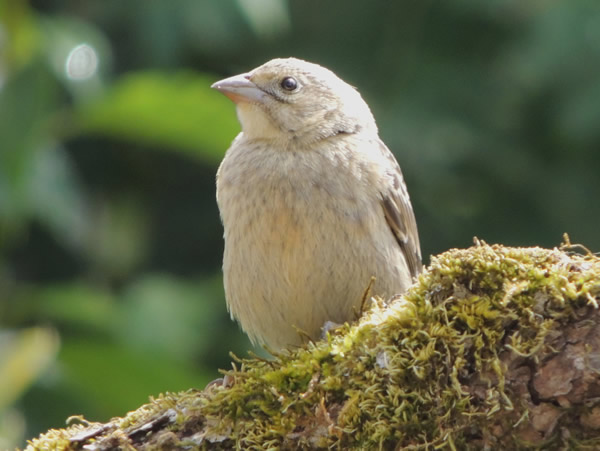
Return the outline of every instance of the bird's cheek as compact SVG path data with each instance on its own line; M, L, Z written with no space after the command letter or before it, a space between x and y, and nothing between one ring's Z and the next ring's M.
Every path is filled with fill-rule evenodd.
M302 131L307 123L306 119L301 111L296 110L296 111L287 108L283 108L278 111L278 119L280 128L292 134Z

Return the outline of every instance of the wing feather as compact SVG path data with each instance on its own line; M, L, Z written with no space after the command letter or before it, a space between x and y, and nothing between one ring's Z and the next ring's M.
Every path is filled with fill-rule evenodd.
M388 224L405 256L410 272L413 277L417 276L422 270L422 265L421 254L418 231L415 217L399 164L391 152L383 142L379 141L381 151L390 163L390 168L388 174L390 181L387 188L381 194L382 207Z

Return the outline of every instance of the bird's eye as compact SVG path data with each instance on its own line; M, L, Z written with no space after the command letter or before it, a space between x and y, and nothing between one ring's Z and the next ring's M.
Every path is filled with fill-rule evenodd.
M289 91L293 91L297 89L298 85L298 83L296 79L288 76L282 79L280 85L284 90Z

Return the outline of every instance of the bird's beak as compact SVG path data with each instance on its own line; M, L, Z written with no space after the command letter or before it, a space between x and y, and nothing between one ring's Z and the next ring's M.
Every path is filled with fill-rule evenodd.
M250 74L248 73L237 75L218 81L210 86L222 93L229 98L235 103L244 102L248 102L252 103L261 102L266 93L256 86L250 79Z

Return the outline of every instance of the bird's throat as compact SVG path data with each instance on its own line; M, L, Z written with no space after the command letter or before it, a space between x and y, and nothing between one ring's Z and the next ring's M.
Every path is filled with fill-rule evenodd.
M259 106L253 103L245 102L237 103L237 112L238 118L241 124L243 133L250 139L281 139L283 134L283 133L273 122L269 115Z

